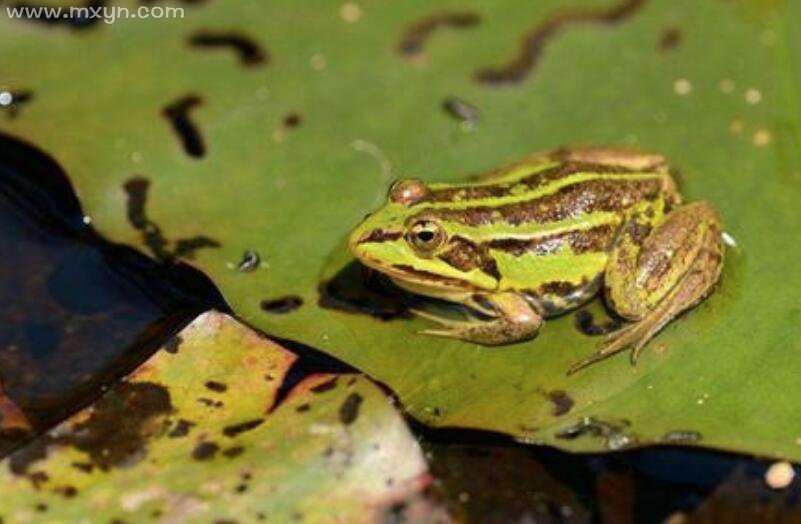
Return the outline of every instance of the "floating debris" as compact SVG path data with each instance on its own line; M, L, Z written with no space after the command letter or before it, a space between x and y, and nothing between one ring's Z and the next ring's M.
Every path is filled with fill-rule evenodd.
M756 105L760 103L762 99L762 94L758 89L754 88L749 88L745 93L744 97L745 97L746 102L752 105Z
M772 133L767 129L761 128L754 132L752 139L752 143L757 147L764 147L768 145L772 142Z
M791 484L795 476L795 471L791 463L787 461L780 461L771 465L766 471L764 477L765 482L771 489L785 489Z
M353 2L347 2L342 5L339 11L340 16L345 22L350 23L354 23L358 22L361 18L363 14L361 7L357 4Z
M674 91L677 95L681 96L685 96L689 94L692 90L692 84L688 79L684 78L679 78L674 81L673 86Z
M255 270L259 267L261 263L261 259L259 253L253 249L249 249L244 252L242 259L236 267L237 271L246 273L251 272Z
M7 113L10 118L15 118L18 116L20 107L25 103L29 102L33 97L33 93L29 91L23 91L15 92L4 90L0 92L0 107L6 109Z
M611 450L618 450L627 448L637 443L637 439L633 436L625 433L623 430L629 425L628 421L612 422L604 421L590 416L581 419L573 425L562 430L556 434L556 438L571 440L587 434L603 439L606 449Z
M480 119L480 112L476 106L460 98L451 96L446 98L442 103L442 107L448 114L461 121L473 124Z

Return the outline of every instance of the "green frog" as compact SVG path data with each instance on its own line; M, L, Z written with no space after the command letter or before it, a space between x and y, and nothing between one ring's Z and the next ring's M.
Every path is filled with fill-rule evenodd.
M363 220L349 235L349 249L361 263L389 277L395 284L409 292L465 305L469 314L466 320L455 320L415 309L415 313L437 324L421 333L454 338L485 345L503 345L534 338L546 319L579 307L601 292L608 307L627 323L604 339L596 353L570 367L569 374L628 348L633 365L648 342L671 320L709 296L720 276L723 263L722 226L716 210L706 202L683 203L666 159L662 155L610 149L562 149L534 155L461 184L425 183L417 179L400 180L391 186L386 204Z

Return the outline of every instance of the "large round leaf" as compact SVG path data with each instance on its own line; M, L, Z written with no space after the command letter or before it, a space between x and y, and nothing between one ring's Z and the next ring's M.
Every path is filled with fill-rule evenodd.
M266 332L310 344L343 359L389 385L414 416L433 425L484 428L580 451L667 440L801 458L797 392L799 315L796 233L801 222L799 162L801 151L797 62L801 18L797 3L773 1L728 2L605 0L475 2L283 2L186 5L184 19L128 19L81 30L3 19L4 82L11 91L34 93L0 127L53 153L73 179L89 216L104 234L164 257L184 256L213 278L239 317ZM572 144L624 145L667 153L680 172L686 198L710 201L720 212L738 246L728 250L722 285L708 301L667 328L650 346L636 369L622 355L567 378L566 367L593 351L597 341L576 331L571 316L549 321L535 341L496 349L415 335L427 322L405 318L381 320L363 312L339 310L341 298L364 305L360 280L342 246L346 233L367 212L382 202L391 177L411 174L427 180L454 181L537 150ZM470 102L480 111L479 121L464 123L440 108L453 95ZM262 260L256 271L236 270L245 250L255 250ZM474 112L458 104L456 114L475 120ZM321 286L340 295L320 302Z

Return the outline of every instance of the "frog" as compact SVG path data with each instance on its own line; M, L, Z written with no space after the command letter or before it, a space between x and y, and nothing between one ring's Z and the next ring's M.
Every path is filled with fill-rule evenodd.
M434 324L421 334L453 338L486 346L501 346L530 340L539 333L546 319L569 313L600 295L608 310L622 321L619 329L607 334L593 353L567 368L568 375L627 349L633 366L646 346L668 323L705 300L715 289L722 271L724 255L721 218L713 206L705 201L683 202L674 172L665 156L655 153L603 147L574 147L536 153L460 183L427 183L418 178L405 178L392 183L384 205L368 215L349 233L348 249L365 266L389 278L399 288L413 294L458 304L466 314L462 320L417 308L411 312Z

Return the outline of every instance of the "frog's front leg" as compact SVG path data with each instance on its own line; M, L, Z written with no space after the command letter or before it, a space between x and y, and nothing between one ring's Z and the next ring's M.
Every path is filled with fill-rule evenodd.
M439 324L440 328L421 331L422 334L455 338L484 345L501 345L526 340L534 337L543 322L543 318L527 300L517 293L505 292L482 296L480 301L475 301L467 304L490 318L485 319L475 318L463 321L452 320L414 309L415 314L433 321Z
M569 374L625 349L632 348L631 360L634 365L638 356L649 340L676 316L696 305L711 292L721 273L723 257L720 220L714 209L707 203L699 202L683 206L669 213L662 222L648 233L647 226L634 219L623 230L610 257L605 273L605 295L608 305L624 318L633 322L609 335L597 353L571 367Z

